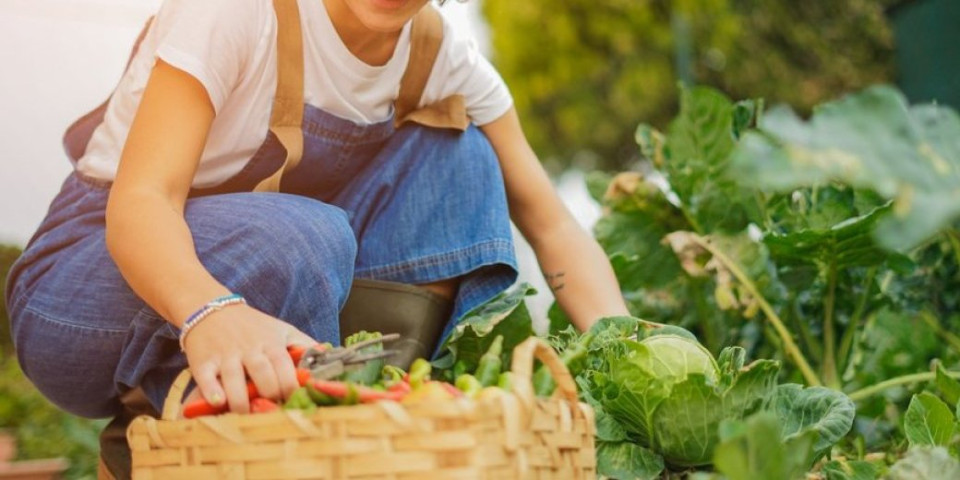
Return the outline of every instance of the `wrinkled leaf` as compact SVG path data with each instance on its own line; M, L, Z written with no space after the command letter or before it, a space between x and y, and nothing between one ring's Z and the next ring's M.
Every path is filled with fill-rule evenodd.
M597 473L609 478L624 480L657 480L664 468L663 458L650 450L634 443L626 442L611 443L607 442L600 442L597 447Z
M696 223L693 229L700 233L719 231L738 232L759 217L755 193L738 185L727 173L731 153L735 147L734 126L734 115L738 111L730 100L717 91L707 88L681 89L681 108L678 117L670 124L667 143L669 153L666 168L670 184L683 204L683 208ZM737 123L742 128L742 117Z
M813 446L816 441L817 433L811 430L782 442L770 440L777 438L782 427L772 412L762 412L747 419L743 428L728 428L723 429L734 434L723 439L716 449L713 457L715 468L730 480L794 480L804 478L813 458Z
M948 107L929 105L909 107L903 95L891 87L880 86L819 107L809 122L805 122L787 108L769 110L764 116L760 131L745 133L734 154L731 169L745 186L783 190L838 181L858 188L867 188L894 202L893 211L878 225L876 235L881 244L892 249L908 249L960 218L960 117Z
M960 478L960 461L950 456L946 448L939 447L935 448L910 448L905 457L894 464L885 478L887 480L955 480Z
M936 396L927 392L923 392L913 397L904 416L904 432L911 447L922 446L945 446L949 445L956 431L955 417L948 406Z
M845 219L827 228L821 229L805 229L782 235L770 234L764 237L764 244L768 247L771 257L781 266L800 264L832 265L839 269L854 267L882 265L893 254L877 245L872 235L878 220L889 211L889 207L876 209L865 215Z
M830 448L848 433L852 427L856 411L854 403L843 393L823 387L805 387L795 384L786 384L777 386L775 398L776 411L783 427L782 435L787 440L810 430L815 430L819 434L814 447L814 454L818 458L828 452Z
M864 461L839 461L836 460L825 463L821 469L827 480L876 480L880 477L881 469L878 465Z
M504 336L503 350L508 357L514 347L529 337L534 335L532 320L524 302L525 297L535 294L536 290L528 284L524 283L511 290L500 294L490 301L468 312L443 343L440 356L433 364L439 368L449 368L455 361L463 361L468 371L474 371L479 363L479 359L487 350L494 339L499 335Z
M761 294L769 301L777 301L785 295L783 287L777 276L766 248L763 244L752 240L746 233L734 236L722 235L700 236L693 232L678 231L668 234L665 239L679 259L682 267L690 276L697 277L712 276L715 282L715 300L719 308L740 310L744 318L752 318L759 310L757 299L752 297L734 275L730 265L718 257L713 256L701 243L707 243L722 254L749 279Z
M771 401L779 368L778 362L764 360L755 362L740 372L729 389L723 390L718 386L716 377L711 378L699 373L689 373L683 381L677 381L677 376L659 377L642 363L621 360L615 364L600 400L607 413L617 419L629 433L637 438L640 444L662 455L669 464L685 466L709 464L717 439L717 428L724 419L740 419L762 408Z

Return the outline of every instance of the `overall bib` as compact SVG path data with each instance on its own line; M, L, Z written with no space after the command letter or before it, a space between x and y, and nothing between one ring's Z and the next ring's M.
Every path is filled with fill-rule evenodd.
M340 341L339 315L355 278L419 284L459 277L459 287L444 334L467 312L512 285L517 274L502 175L497 157L485 136L473 125L450 129L425 126L452 110L408 112L398 104L402 122L393 119L364 126L301 103L302 117L294 130L302 135L302 158L291 165L291 150L271 120L271 133L243 170L216 188L192 191L184 210L199 259L212 275L254 307L291 324L320 341ZM86 417L109 417L121 411L120 395L139 385L158 411L174 377L187 366L177 340L178 331L141 300L127 285L106 250L104 234L105 210L110 183L73 173L67 178L43 222L10 272L6 294L16 352L23 371L44 395L62 409ZM251 191L275 176L280 191ZM280 37L286 34L281 12L277 0ZM278 64L287 56L281 48Z

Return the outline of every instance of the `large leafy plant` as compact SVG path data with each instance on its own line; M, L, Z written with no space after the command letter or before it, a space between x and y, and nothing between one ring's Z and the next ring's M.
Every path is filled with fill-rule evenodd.
M613 176L594 174L588 184L608 211L596 227L597 238L607 251L634 314L656 322L678 323L695 331L714 354L732 343L742 345L751 356L781 358L791 367L785 374L801 382L854 392L895 375L917 373L935 356L954 362L959 341L951 332L960 303L960 235L957 230L960 183L960 124L954 111L936 106L908 107L899 94L887 87L879 87L818 108L808 122L782 108L764 112L760 101L733 102L714 90L699 88L681 91L681 112L664 133L643 125L637 131L637 141L647 162L642 169ZM890 330L903 330L918 340L909 349L884 345L904 339Z

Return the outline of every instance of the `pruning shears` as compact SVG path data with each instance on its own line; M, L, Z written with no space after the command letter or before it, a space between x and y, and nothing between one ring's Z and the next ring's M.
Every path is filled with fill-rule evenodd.
M288 346L288 353L297 367L297 381L302 386L310 380L332 380L347 372L361 368L369 362L394 355L398 351L385 349L375 352L361 352L361 350L373 345L391 342L400 338L400 334L389 334L359 342L347 347L332 347L327 344L316 344L306 348L294 345ZM228 403L214 406L202 397L183 405L183 417L188 418L225 413L230 409ZM259 398L259 392L252 381L247 381L247 392L250 399Z
M369 362L373 360L384 358L394 355L398 351L385 349L376 352L364 353L360 351L372 345L388 343L400 339L400 334L389 334L359 342L347 347L327 347L319 344L309 347L302 355L297 364L298 369L308 370L312 379L327 380L332 380L347 372L361 368Z

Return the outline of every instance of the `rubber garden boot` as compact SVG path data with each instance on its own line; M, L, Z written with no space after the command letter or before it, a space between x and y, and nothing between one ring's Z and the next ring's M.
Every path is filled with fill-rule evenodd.
M136 416L147 415L157 418L161 415L154 409L141 389L135 388L121 396L123 411L106 426L99 436L100 452L97 476L98 480L127 480L131 478L131 454L126 435L127 426Z
M341 340L361 330L400 334L400 339L390 345L390 349L398 350L397 354L387 359L388 363L407 369L416 358L430 358L449 319L453 306L453 302L436 293L415 285L377 280L355 279L349 297L340 315Z

